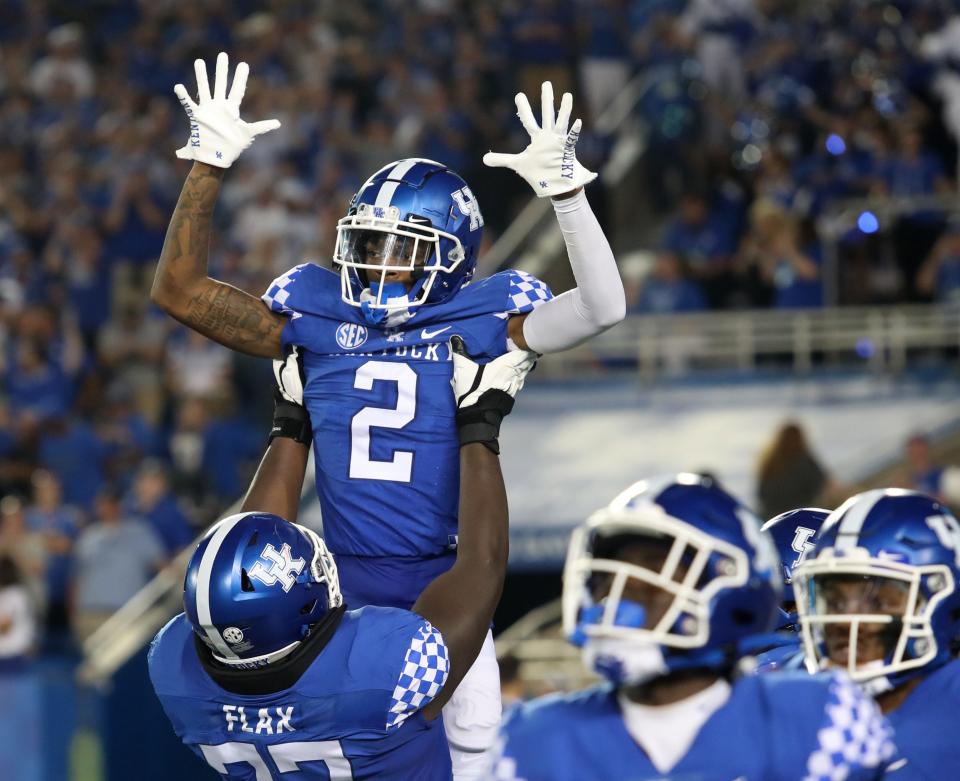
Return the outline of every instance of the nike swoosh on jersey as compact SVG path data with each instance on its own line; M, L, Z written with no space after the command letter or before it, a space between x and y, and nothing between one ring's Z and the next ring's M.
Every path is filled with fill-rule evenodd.
M904 768L908 763L908 759L903 758L890 764L886 769L886 774Z
M428 339L436 336L443 333L453 327L451 326L447 326L432 332L425 328L421 332L421 339Z

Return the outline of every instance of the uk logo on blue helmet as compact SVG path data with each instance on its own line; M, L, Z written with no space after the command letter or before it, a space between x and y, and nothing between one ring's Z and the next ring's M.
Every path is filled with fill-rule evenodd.
M478 204L466 181L441 163L419 158L409 158L389 164L368 179L353 198L347 215L338 222L334 264L341 269L341 298L347 303L361 308L367 320L375 325L385 322L392 325L411 315L418 306L445 301L471 279L475 270L484 222Z
M960 524L950 511L931 496L900 489L877 489L853 496L830 515L818 534L815 555L792 570L807 664L816 669L842 668L875 695L944 664L952 658L960 635Z
M635 483L573 532L565 566L562 605L564 629L571 642L582 647L587 665L619 684L636 684L683 668L729 668L739 656L738 646L749 637L769 632L774 625L781 589L778 560L773 544L752 512L713 481L692 473Z
M829 514L828 510L816 508L800 508L782 513L769 520L763 525L763 529L771 534L779 556L784 583L784 597L778 630L788 630L799 631L798 619L792 585L792 574L793 568L804 562L813 552L815 547L814 538Z
M199 544L188 565L184 586L184 606L186 615L198 637L206 644L218 661L236 668L260 667L283 658L293 651L317 623L342 603L336 566L322 539L312 530L267 513L242 513L225 518L213 526Z

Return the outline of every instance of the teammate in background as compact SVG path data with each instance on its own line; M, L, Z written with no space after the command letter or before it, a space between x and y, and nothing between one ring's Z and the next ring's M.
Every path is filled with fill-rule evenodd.
M487 154L483 162L516 170L540 197L551 197L578 287L554 298L544 282L514 269L473 282L483 225L482 213L466 181L441 163L415 158L397 161L374 173L355 195L338 227L333 263L340 273L306 262L277 278L261 299L206 276L212 216L224 172L256 136L280 126L274 119L248 124L238 117L249 69L240 63L228 95L228 55L219 54L212 95L203 61L196 62L199 97L196 104L181 84L174 88L191 121L190 141L176 155L194 161L169 226L150 297L176 319L234 350L279 359L294 350L302 360L302 374L291 386L291 397L307 406L315 438L316 485L329 549L337 556L342 589L351 606L370 604L409 608L426 585L453 564L457 539L457 488L459 469L448 384L452 372L447 344L452 335L462 336L471 355L484 362L516 348L546 353L567 349L621 321L625 312L625 296L613 254L581 188L597 176L582 167L575 156L581 121L569 125L573 98L565 93L556 114L551 84L543 83L541 126L537 125L526 96L517 95L518 115L532 141L519 155ZM489 635L477 664L451 704L445 722L460 780L484 765L482 754L492 745L500 718L499 681L492 639Z
M480 651L501 592L507 564L508 536L506 496L497 456L499 428L535 359L530 352L511 352L481 367L462 354L454 354L454 390L461 465L460 542L455 565L425 588L411 610L371 606L349 611L339 589L336 561L316 533L291 521L296 518L310 441L305 412L279 400L270 444L240 512L213 525L191 558L184 583L184 612L172 620L155 638L148 659L151 681L179 737L226 779L256 780L294 778L338 779L451 779L451 756L438 715Z
M732 496L698 475L682 474L670 479L636 483L573 532L565 568L563 590L563 624L569 639L583 649L585 663L609 682L571 695L550 695L512 710L503 727L500 750L491 775L498 780L548 781L698 779L762 779L766 781L857 781L881 778L886 758L893 752L889 729L874 703L844 676L789 673L735 677L742 645L774 625L781 596L779 565L770 537L761 531L759 520Z
M784 589L777 627L777 637L757 657L758 671L767 672L782 669L802 669L804 662L795 600L792 583L792 569L803 562L814 549L814 537L829 514L827 510L815 508L802 508L782 513L766 522L762 528L770 533L779 556L783 575Z
M960 709L960 663L955 657L960 639L960 524L951 512L931 496L902 489L871 490L850 498L829 516L818 536L814 556L793 571L806 656L818 669L844 669L874 698L894 729L898 754L889 771L891 781L936 781L960 777L960 748L955 727Z

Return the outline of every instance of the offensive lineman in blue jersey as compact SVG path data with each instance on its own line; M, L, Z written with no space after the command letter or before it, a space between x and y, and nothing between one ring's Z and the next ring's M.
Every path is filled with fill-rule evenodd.
M802 508L781 513L763 524L763 530L770 533L780 558L784 589L775 640L757 654L757 671L768 672L783 669L803 670L804 663L796 605L792 584L792 569L804 561L814 548L813 538L830 512L817 508Z
M155 638L147 661L154 688L179 737L227 780L332 779L450 780L452 763L439 711L477 657L501 591L507 563L507 512L505 492L497 458L499 427L534 360L533 354L515 351L481 367L459 353L455 357L454 391L461 466L461 540L455 565L426 588L411 610L370 606L349 611L340 593L335 559L316 533L283 518L295 519L308 455L308 440L286 401L278 401L271 443L240 512L214 525L193 554L184 581L184 612L172 620Z
M886 758L893 752L889 729L873 702L843 675L810 676L804 673L734 676L743 643L773 627L781 594L777 557L769 536L761 531L759 520L734 498L703 477L683 473L674 478L636 483L573 532L564 573L563 620L568 637L583 649L585 662L610 682L569 696L553 695L523 705L508 714L491 776L499 781L731 781L858 781L881 778Z
M545 353L567 349L621 321L625 313L625 297L613 254L582 190L595 176L575 159L580 120L569 126L573 99L566 93L556 114L551 83L543 84L541 125L537 125L525 95L517 95L518 115L532 141L517 155L487 153L486 165L510 167L525 179L539 197L551 197L578 287L554 298L545 283L520 271L507 271L473 283L483 225L481 210L465 181L441 163L414 158L392 163L374 174L358 191L340 222L333 261L340 274L307 262L280 276L260 299L206 276L212 214L224 172L257 135L280 126L274 119L248 124L238 117L249 69L241 62L228 95L228 55L217 58L214 92L210 93L204 62L196 61L199 101L195 104L181 84L174 89L191 121L191 139L176 155L194 162L170 223L151 293L152 300L173 317L230 348L280 360L295 348L303 366L302 382L291 397L307 406L315 435L316 484L329 549L338 556L342 589L351 605L372 604L409 608L428 582L452 565L457 537L457 446L451 423L453 408L446 387L452 370L446 341L455 333L464 339L471 354L485 361L515 348ZM446 724L457 763L483 765L474 759L492 744L500 717L499 680L490 637L476 667L450 706L456 711L469 690L471 703L461 714L449 713Z
M960 707L960 663L955 656L960 643L960 523L946 507L933 498L916 492L898 489L880 489L853 496L829 516L816 539L815 555L794 570L794 583L807 659L820 669L843 668L873 696L894 729L898 753L885 778L895 781L943 781L960 777L960 741L956 738Z

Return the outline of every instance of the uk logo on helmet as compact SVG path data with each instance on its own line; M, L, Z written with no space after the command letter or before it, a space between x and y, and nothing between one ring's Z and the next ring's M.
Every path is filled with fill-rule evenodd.
M257 561L248 573L249 578L258 580L266 585L271 586L279 582L285 592L289 592L296 582L297 577L305 567L305 559L301 557L294 560L289 544L284 543L279 552L269 543L260 554L260 558L269 562L269 567L265 566L262 561Z
M339 346L344 349L355 349L361 346L367 341L368 335L367 328L361 325L353 323L343 323L336 329L336 339Z
M484 221L476 200L469 187L465 186L459 190L452 192L451 196L464 216L469 217L470 223L470 230L474 231L484 226Z

